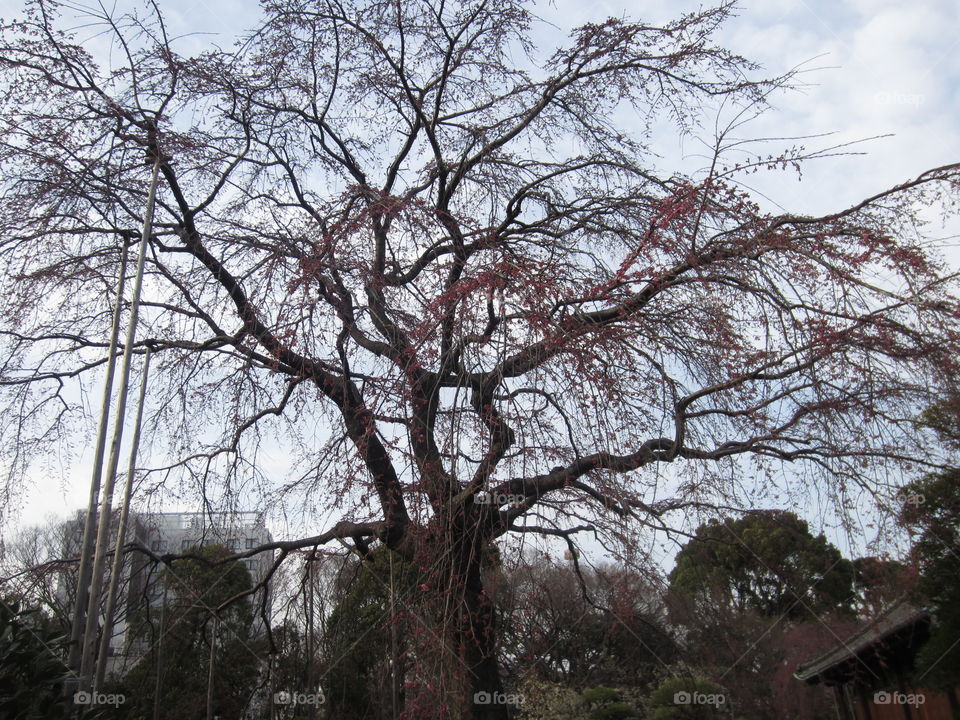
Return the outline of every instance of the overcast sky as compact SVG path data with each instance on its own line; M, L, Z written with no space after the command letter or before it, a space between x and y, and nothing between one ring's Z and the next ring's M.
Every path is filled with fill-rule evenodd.
M960 63L957 58L960 51L960 4L953 0L916 0L909 6L897 0L744 0L738 15L722 32L719 40L730 49L763 64L770 75L778 75L802 64L810 70L803 75L806 90L775 97L776 110L758 121L751 135L788 136L834 133L832 137L806 143L811 148L883 135L893 135L859 146L867 155L816 161L805 168L803 178L761 179L758 187L787 210L812 214L834 211L929 168L960 160L960 144L956 130L959 118ZM230 46L237 34L257 23L259 8L254 0L158 0L168 18L172 34L203 33L186 42ZM572 26L617 15L657 22L696 8L701 4L687 0L632 2L582 2L560 0L538 3L535 11L557 29L538 33L538 42L561 42ZM37 523L52 513L63 516L86 503L88 472L84 466L68 471L66 485L51 477L39 479L36 491L25 493L20 524ZM667 158L693 155L698 148L689 145L657 148ZM8 20L21 13L23 3L0 0L0 16Z
M719 36L724 46L762 64L774 76L801 65L811 70L803 75L807 90L775 98L778 110L757 123L757 135L802 135L836 133L829 143L893 134L862 146L869 156L822 162L807 169L804 183L776 200L810 212L828 211L937 165L960 158L957 124L960 119L960 4L953 0L917 0L908 4L898 0L743 0L738 14ZM636 18L656 23L699 8L706 3L689 0L646 0L635 2L589 2L578 0L543 0L535 4L537 14L557 27L554 38L543 32L541 38L560 42L572 27L611 16ZM226 46L232 36L258 21L259 9L253 0L162 0L175 31L212 33L205 37Z

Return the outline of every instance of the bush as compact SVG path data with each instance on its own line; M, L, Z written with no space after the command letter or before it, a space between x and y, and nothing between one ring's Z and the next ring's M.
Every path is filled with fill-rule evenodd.
M638 717L636 710L633 706L628 703L622 702L614 702L597 708L592 711L589 716L590 720L628 720Z
M587 689L582 694L582 699L590 705L614 702L620 700L620 693L615 689L603 686Z
M49 620L36 608L22 610L17 600L0 600L0 717L24 720L62 720L68 710L74 708L72 699L63 696L63 688L67 675L67 668L61 655L67 641L51 627Z
M703 678L692 677L668 678L650 695L649 702L653 720L711 720L715 718L728 717L730 712L728 699L724 688Z

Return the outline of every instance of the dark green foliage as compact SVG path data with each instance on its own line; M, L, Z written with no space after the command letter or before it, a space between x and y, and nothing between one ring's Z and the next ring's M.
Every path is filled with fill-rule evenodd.
M589 716L590 720L629 720L638 717L636 709L630 704L623 702L616 702L601 706L591 711Z
M620 693L615 689L603 686L599 686L585 690L582 694L583 700L591 705L614 702L620 700Z
M638 717L637 711L631 704L621 701L621 693L612 687L598 686L584 690L580 697L590 708L588 720L625 720Z
M931 407L920 415L916 425L932 429L944 445L955 450L960 450L960 395L954 395Z
M725 688L702 678L692 677L681 677L666 679L649 697L649 706L652 711L651 720L711 720L730 717L730 703Z
M48 619L37 609L21 609L17 600L6 599L0 602L0 718L16 718L26 720L61 720L67 710L75 708L71 699L63 696L63 685L67 675L67 669L63 659L66 640L55 631Z
M914 537L913 553L920 575L914 595L914 602L931 606L934 615L931 637L921 650L916 660L916 671L926 685L944 688L955 686L960 682L960 644L955 643L960 634L960 468L929 475L906 486L903 491L904 503L901 513L901 522Z
M671 590L706 603L721 602L738 610L752 610L768 617L786 616L795 619L832 611L850 611L853 594L853 567L823 535L813 536L809 531L807 523L791 512L767 510L705 524L698 528L695 538L686 544L676 558L676 566L670 574Z
M396 692L403 698L404 651L413 634L423 632L422 626L405 623L402 616L417 579L414 568L386 548L378 548L368 560L352 566L343 597L334 608L326 622L325 666L322 673L329 717L362 720L391 717L391 693Z
M286 622L273 629L273 639L278 653L273 657L272 671L273 681L272 685L274 692L314 692L317 684L311 671L313 666L308 638L294 623ZM314 707L310 705L296 705L290 704L286 706L275 706L273 720L307 717Z
M585 690L580 694L580 698L591 709L587 717L591 720L625 720L638 717L636 708L629 703L620 701L620 692L612 688L599 685L599 686Z
M854 568L824 536L813 537L806 523L791 512L763 511L704 524L680 552L670 576L670 617L679 628L685 648L684 662L705 677L724 682L732 689L737 710L754 720L778 720L787 713L796 718L820 717L825 709L821 690L807 688L792 677L791 667L832 647L845 632L837 629L823 637L822 629L841 626L854 618L854 606L864 604L854 590ZM662 710L660 718L711 717L709 707L672 708Z
M226 547L214 545L187 550L209 561L189 559L178 562L161 574L160 580L166 588L168 596L163 613L159 607L150 608L149 621L141 625L142 638L149 643L149 651L122 680L122 691L129 697L123 709L129 718L152 717L154 702L160 707L160 718L205 717L211 640L216 637L214 657L214 713L223 718L241 717L257 684L257 671L266 653L263 641L253 636L251 625L253 614L249 597L233 603L219 613L219 619L215 624L213 608L251 587L250 573L241 562L211 564L231 553ZM158 672L160 677L160 696L155 699Z

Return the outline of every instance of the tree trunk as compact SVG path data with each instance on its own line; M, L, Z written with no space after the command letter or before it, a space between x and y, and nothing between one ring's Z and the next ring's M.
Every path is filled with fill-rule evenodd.
M457 644L463 664L467 670L464 704L467 711L465 716L474 720L506 720L516 716L516 704L511 702L516 698L505 693L499 671L499 665L496 655L497 642L495 618L495 609L491 600L484 590L481 572L480 554L476 550L470 553L465 571L463 597L463 614L457 632Z
M451 720L510 720L518 716L518 696L505 692L497 657L498 643L494 602L485 591L483 578L484 554L490 543L474 517L460 515L446 521L438 520L440 528L419 537L411 559L419 568L423 619L419 622L437 623L435 631L429 629L424 638L435 652L428 651L418 660L430 678L427 689L406 697L403 717Z

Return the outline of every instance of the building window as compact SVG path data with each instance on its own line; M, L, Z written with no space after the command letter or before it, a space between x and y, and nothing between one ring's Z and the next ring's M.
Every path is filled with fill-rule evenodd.
M255 538L248 538L250 537L246 538L246 549L253 549L255 546Z

